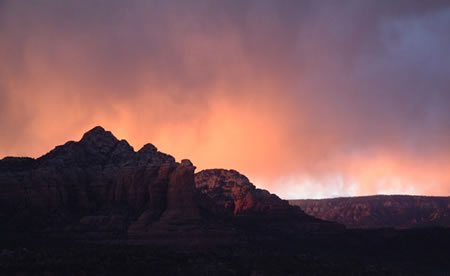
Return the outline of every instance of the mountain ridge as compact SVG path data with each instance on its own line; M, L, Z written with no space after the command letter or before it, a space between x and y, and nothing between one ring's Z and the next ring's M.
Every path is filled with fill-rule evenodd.
M372 195L374 196L346 197L320 199L288 200L291 205L298 206L308 214L323 219L338 222L343 224L350 228L383 228L390 227L402 229L408 228L437 226L444 227L450 227L450 197L440 196L395 195Z
M70 141L53 149L39 158L21 158L7 157L0 160L0 215L10 230L26 230L69 233L67 232L90 233L107 233L129 237L150 237L154 235L196 235L210 231L225 230L232 236L236 234L235 228L247 229L245 224L238 217L252 218L261 229L277 229L290 228L299 230L312 229L343 228L339 224L323 221L306 215L300 208L291 206L286 202L266 191L257 189L242 175L235 171L228 179L228 184L235 183L242 177L246 179L242 193L233 199L233 204L240 206L239 211L229 213L226 206L213 199L212 193L219 197L226 197L226 185L219 185L213 190L204 189L200 192L198 182L206 178L196 177L194 165L188 160L177 161L170 155L158 151L154 144L146 144L136 152L125 140L119 140L110 131L98 126L85 133L79 141ZM203 175L207 172L210 178L227 172L227 170L210 170L196 175ZM276 209L284 216L281 220L271 209Z
M259 189L245 176L234 170L210 169L195 173L195 165L187 159L178 162L170 155L160 152L149 143L136 152L126 141L117 139L102 128L96 128L77 141L69 141L37 159L8 157L0 160L0 222L0 275L141 275L145 272L157 275L289 275L378 275L383 274L430 275L449 270L450 228L435 228L402 230L390 229L346 229L343 224L321 220L311 216L266 190Z

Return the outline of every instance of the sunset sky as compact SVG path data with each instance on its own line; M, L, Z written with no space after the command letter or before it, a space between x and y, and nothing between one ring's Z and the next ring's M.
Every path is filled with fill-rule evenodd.
M120 1L0 0L0 158L11 155L38 157L68 140L79 140L84 132L99 124L119 137L126 140L137 150L148 141L178 160L188 158L199 168L233 168L248 176L256 186L268 189L283 198L314 198L379 194L401 194L450 195L450 1L398 0L294 1L238 0L208 1Z

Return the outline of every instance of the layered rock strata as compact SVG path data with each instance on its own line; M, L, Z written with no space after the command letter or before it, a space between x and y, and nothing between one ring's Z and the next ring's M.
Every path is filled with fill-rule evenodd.
M308 214L326 220L335 221L344 224L350 228L397 228L401 229L419 227L450 227L450 197L439 197L396 195L379 195L373 196L338 198L315 200L289 200L291 204L301 207Z
M196 235L207 235L207 233L230 232L241 224L234 218L247 217L257 218L254 223L246 218L247 226L253 229L265 226L296 229L297 225L316 225L332 225L311 217L265 190L258 189L244 176L233 170L206 170L195 175L195 166L188 160L182 160L180 164L171 156L160 152L151 144L144 145L137 153L125 140L119 140L110 132L100 127L96 127L86 133L79 142L70 141L37 159L8 157L0 160L0 217L3 222L3 231L29 231L95 233L118 233L138 236L143 234L192 233Z

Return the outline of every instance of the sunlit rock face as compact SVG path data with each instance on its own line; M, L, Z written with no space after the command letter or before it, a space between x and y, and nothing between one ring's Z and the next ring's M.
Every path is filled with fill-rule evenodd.
M217 205L219 210L224 210L226 214L237 216L262 214L271 215L284 215L294 213L302 215L304 213L298 208L289 205L287 201L281 199L277 196L268 192L268 191L256 188L247 177L234 170L212 169L201 171L195 175L195 183L198 190L209 198Z
M245 176L234 170L214 169L209 170L203 170L195 175L195 184L202 198L201 203L202 208L210 210L216 217L231 217L242 229L250 229L257 227L259 231L272 235L276 233L279 235L293 235L307 231L339 231L344 229L343 225L320 220L305 214L301 209L296 206L290 206L288 202L269 192L255 187Z
M308 214L326 220L335 221L344 224L348 227L353 228L378 228L387 227L402 228L425 227L435 226L450 227L450 197L437 197L417 196L395 195L380 195L376 196L371 196L347 198L339 198L316 200L289 200L290 204L299 206Z
M293 233L300 229L311 229L327 227L336 227L336 224L325 222L304 214L300 208L291 206L285 201L266 191L258 189L244 176L233 170L205 170L195 175L195 166L188 160L182 160L180 164L171 156L160 152L152 144L147 144L137 152L125 141L116 139L112 133L100 127L96 127L84 135L79 142L71 141L54 149L38 159L9 157L0 160L0 217L4 223L6 231L33 231L91 233L105 235L102 233L120 233L129 237L169 237L188 234L203 238L208 232L211 236L236 234L235 228L244 227L253 231L267 228L272 232L287 229ZM238 220L244 216L245 220Z

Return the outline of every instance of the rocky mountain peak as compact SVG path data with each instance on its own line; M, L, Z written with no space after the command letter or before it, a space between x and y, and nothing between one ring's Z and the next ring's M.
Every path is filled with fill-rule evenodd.
M286 202L264 190L257 189L246 177L233 170L207 170L195 175L195 166L187 158L177 163L173 157L159 151L151 144L147 144L137 152L124 140L119 141L112 133L100 127L95 127L86 133L79 142L71 141L57 147L45 155L35 160L28 158L7 158L0 161L0 215L11 229L56 229L70 229L80 231L129 233L137 236L152 233L166 234L181 231L197 231L206 222L214 224L224 218L227 223L240 223L234 220L248 215L270 219L284 217L285 221L296 220L287 226L272 222L274 229L294 228L295 222L309 223L312 219L302 213L298 207L289 206Z
M157 147L150 143L145 144L138 152L141 153L156 153L158 151Z
M102 126L97 126L85 133L80 141L81 144L90 147L95 148L104 153L111 151L116 145L119 141L110 131L106 131Z
M106 131L103 127L99 126L97 126L88 131L84 134L82 140L86 139L90 139L93 137L103 137L101 136L107 137L111 137L111 136L115 138L113 134L109 131Z
M183 166L187 166L189 167L193 166L193 164L189 159L183 159L182 161L181 159L181 164L179 165ZM195 167L194 168L195 170Z

